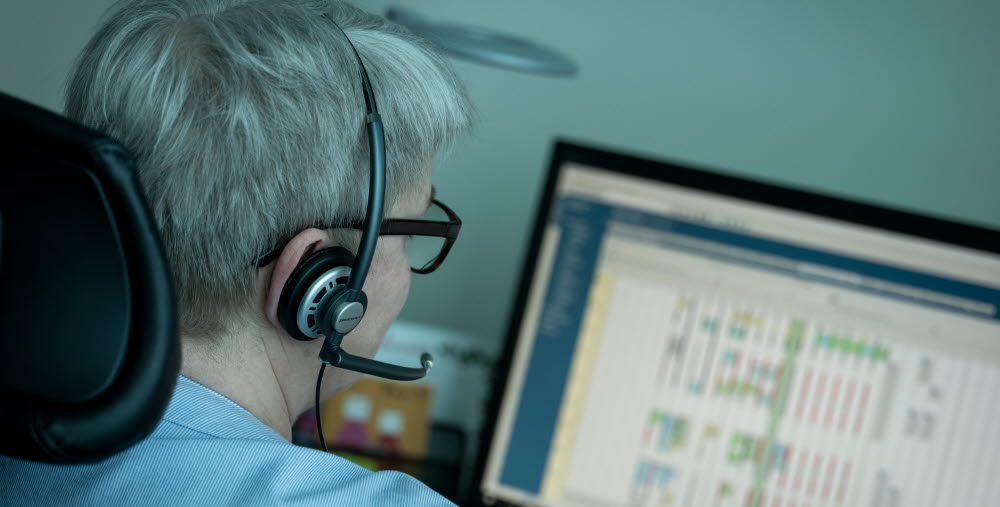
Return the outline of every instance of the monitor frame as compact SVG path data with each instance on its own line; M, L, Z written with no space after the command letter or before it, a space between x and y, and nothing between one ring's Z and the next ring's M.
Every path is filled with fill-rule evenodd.
M534 225L529 248L525 252L519 285L511 307L511 314L504 338L505 342L492 376L493 384L481 433L475 466L466 505L483 505L481 487L497 425L526 308L523 302L527 301L534 277L544 232L552 211L552 201L562 166L570 162L728 197L741 199L783 209L856 224L1000 255L1000 231L918 213L816 192L795 187L745 178L702 166L662 159L657 160L596 147L557 138L553 145L543 191L536 204ZM498 500L495 505L511 505Z

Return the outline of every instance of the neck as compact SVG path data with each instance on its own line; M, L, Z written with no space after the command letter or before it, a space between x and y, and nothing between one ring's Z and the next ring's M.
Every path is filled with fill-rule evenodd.
M202 341L185 338L182 342L183 349L181 374L225 396L245 409L262 422L290 441L292 434L292 426L300 411L293 407L294 400L302 397L288 391L293 387L282 381L282 376L270 359L261 341L235 339L227 341L227 346L210 348Z

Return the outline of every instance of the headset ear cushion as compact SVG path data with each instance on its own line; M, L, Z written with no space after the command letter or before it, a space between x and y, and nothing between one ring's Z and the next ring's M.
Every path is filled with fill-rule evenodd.
M297 266L284 285L279 300L276 314L284 329L294 338L300 340L312 340L313 338L303 333L298 327L297 316L302 299L311 286L323 275L329 271L338 267L353 266L355 258L350 251L342 247L332 247L319 250L310 255Z

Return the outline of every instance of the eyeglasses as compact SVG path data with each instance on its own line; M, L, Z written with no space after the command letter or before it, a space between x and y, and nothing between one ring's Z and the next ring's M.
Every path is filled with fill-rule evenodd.
M426 274L433 272L443 263L457 238L461 229L462 221L452 209L434 198L423 219L384 219L380 228L379 235L407 235L406 253L413 273ZM260 258L256 264L257 268L265 266L277 258L284 247L284 243ZM363 230L363 222L356 222L343 226L343 228Z

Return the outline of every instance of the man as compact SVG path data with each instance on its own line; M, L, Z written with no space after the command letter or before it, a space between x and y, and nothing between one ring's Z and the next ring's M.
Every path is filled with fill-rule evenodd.
M363 100L357 62L344 34L354 43L369 73L385 126L387 158L386 219L420 219L431 202L431 162L436 151L468 127L470 112L465 92L446 63L428 47L400 27L347 5L321 0L135 0L115 4L77 62L68 85L66 115L121 140L136 156L140 178L159 226L174 275L181 314L183 354L182 374L167 412L151 437L130 449L99 464L60 466L0 458L4 504L173 504L436 505L448 502L411 477L395 472L371 473L337 456L289 444L295 419L312 406L322 340L300 341L290 338L275 314L283 286L301 260L317 250L341 245L354 252L360 234L345 225L364 220L367 195L368 159ZM407 298L410 273L405 236L382 236L365 285L370 305L361 325L344 339L344 349L370 358ZM336 368L326 369L323 398L351 385L360 375ZM259 258L279 244L278 257L257 268Z

